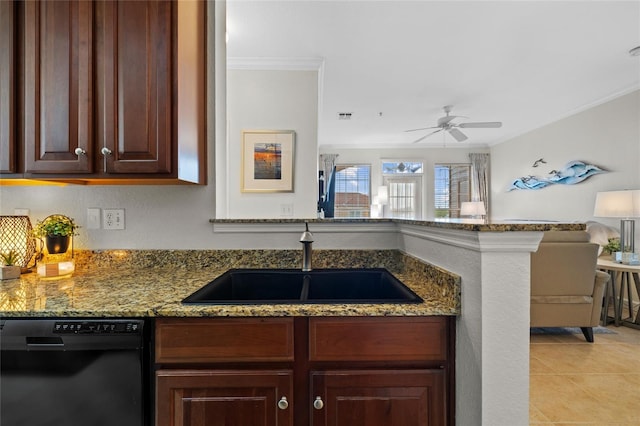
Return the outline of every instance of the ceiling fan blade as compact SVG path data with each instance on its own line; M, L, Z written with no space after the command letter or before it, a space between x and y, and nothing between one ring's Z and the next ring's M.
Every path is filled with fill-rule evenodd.
M428 127L415 129L405 130L405 132L412 132L417 131L430 129L434 129L438 128L437 126L435 127Z
M456 128L452 128L448 130L450 135L454 137L458 142L461 142L469 138Z
M433 132L429 133L426 135L414 141L413 142L413 143L417 143L420 142L430 136L443 130L444 129L439 129Z
M502 126L502 122L471 122L469 123L461 123L456 127L465 128L498 128Z

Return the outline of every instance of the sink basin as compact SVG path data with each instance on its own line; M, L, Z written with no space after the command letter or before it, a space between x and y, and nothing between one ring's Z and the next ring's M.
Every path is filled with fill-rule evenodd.
M315 303L334 304L357 303L420 303L424 301L384 268L368 268L366 269L318 269L306 272L292 269L231 269L184 299L181 303L188 304L292 304Z

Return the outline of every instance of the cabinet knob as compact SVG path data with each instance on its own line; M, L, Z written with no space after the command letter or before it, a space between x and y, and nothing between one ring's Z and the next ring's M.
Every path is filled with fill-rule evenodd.
M77 147L74 151L74 153L78 156L82 155L86 155L86 151L83 149L79 147Z
M283 396L277 404L279 409L283 410L287 409L289 404L288 403L287 398Z
M102 155L106 156L111 154L112 152L111 150L106 147L103 147L101 150Z
M314 409L319 410L321 410L324 406L324 404L321 397L319 396L318 395L313 403L313 405Z

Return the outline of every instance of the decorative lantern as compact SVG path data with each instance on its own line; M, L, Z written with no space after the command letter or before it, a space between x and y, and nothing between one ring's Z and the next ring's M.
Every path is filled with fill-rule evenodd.
M0 216L0 253L8 253L13 251L16 256L16 260L15 264L23 269L26 269L35 252L36 246L32 233L32 227L28 216Z

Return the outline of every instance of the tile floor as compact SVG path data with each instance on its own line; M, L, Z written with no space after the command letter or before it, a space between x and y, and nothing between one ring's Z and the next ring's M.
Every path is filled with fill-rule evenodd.
M591 344L586 342L582 334L562 335L532 335L530 339L530 424L562 426L575 425L622 426L640 426L640 330L608 325L617 334L595 334L595 342Z

